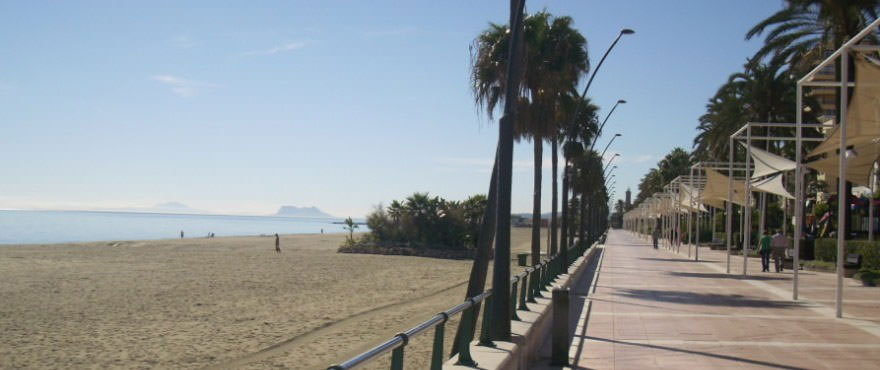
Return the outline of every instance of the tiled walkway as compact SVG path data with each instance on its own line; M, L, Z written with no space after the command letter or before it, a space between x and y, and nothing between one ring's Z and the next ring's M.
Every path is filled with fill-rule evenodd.
M802 273L803 297L817 300L795 302L790 299L790 274L761 273L746 277L724 274L724 254L701 249L701 258L710 262L693 262L687 258L686 246L677 254L665 249L654 250L647 241L625 231L615 230L610 233L604 251L594 292L585 297L587 305L581 314L570 351L572 368L611 369L641 369L645 368L696 369L712 368L853 369L880 368L880 311L877 307L878 288L860 288L864 293L860 295L853 285L847 298L864 302L854 311L861 319L834 319L832 303L821 303L833 295L833 274ZM732 266L732 272L742 272L740 256ZM760 271L760 265L751 259L750 271Z

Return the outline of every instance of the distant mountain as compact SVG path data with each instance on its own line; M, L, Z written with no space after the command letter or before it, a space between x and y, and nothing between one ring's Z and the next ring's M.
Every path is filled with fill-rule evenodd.
M276 212L275 216L294 217L326 218L335 218L335 217L322 211L316 207L305 207L287 206L283 206Z

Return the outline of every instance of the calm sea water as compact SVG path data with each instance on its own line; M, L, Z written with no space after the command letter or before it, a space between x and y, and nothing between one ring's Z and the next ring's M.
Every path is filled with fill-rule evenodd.
M322 229L326 232L343 232L343 226L335 223L342 219L322 219L258 216L198 215L120 212L62 211L0 211L0 244L58 243L115 240L137 240L179 238L179 234L182 229L187 237L203 237L212 232L217 236L249 235L270 234L319 233Z

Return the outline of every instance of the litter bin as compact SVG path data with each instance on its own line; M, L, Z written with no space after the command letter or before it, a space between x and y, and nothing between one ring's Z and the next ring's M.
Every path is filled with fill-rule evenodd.
M527 266L527 263L529 255L528 253L520 253L518 254L517 255L518 261L518 265L521 266Z

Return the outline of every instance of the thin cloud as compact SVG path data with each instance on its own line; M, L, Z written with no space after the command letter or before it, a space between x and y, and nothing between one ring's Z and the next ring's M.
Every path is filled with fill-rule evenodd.
M654 157L655 156L648 154L644 154L646 155L640 155L636 157L633 161L635 163L643 163L651 161Z
M194 96L203 89L216 87L216 84L194 81L171 75L163 74L165 75L156 75L152 77L152 80L156 81L171 88L171 92L176 95L183 98L188 98Z
M262 50L249 51L242 54L244 56L269 55L273 55L292 51L301 49L309 45L311 42L303 41L297 41L293 42L290 42L270 48Z

